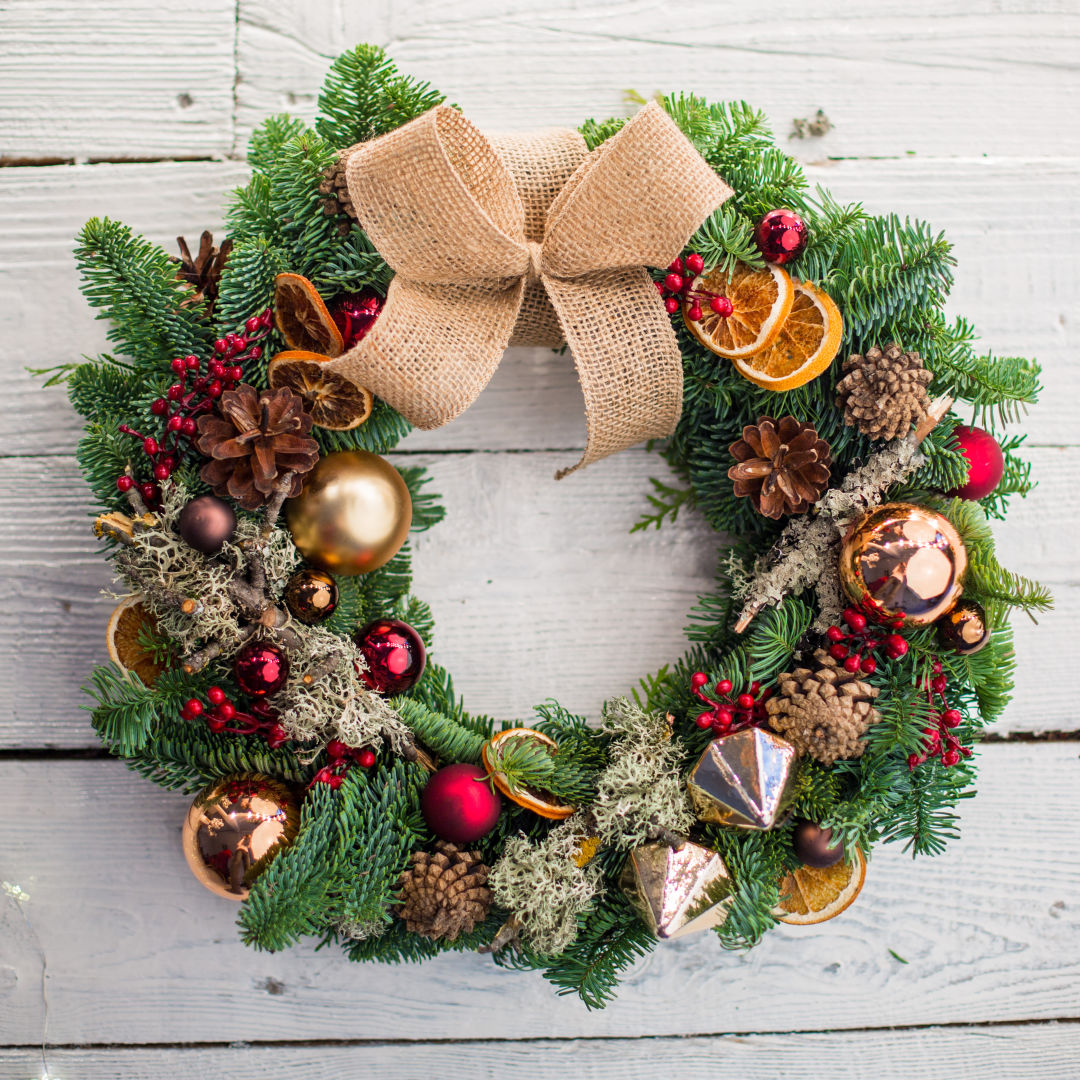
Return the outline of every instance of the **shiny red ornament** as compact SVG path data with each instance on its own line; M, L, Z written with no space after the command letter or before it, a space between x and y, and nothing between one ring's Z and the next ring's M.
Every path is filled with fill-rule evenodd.
M383 298L372 290L366 289L359 293L347 295L335 304L331 313L334 322L342 336L344 349L348 350L365 336L374 324L383 307Z
M269 642L253 642L242 647L234 659L234 676L238 685L244 693L256 697L262 697L274 694L283 686L288 676L289 664L282 650L277 646Z
M1004 469L1004 457L1000 446L993 436L984 430L976 427L961 425L954 429L954 434L969 465L967 483L947 494L969 500L979 500L989 495L996 489L1002 478Z
M422 814L429 827L440 839L458 844L468 844L479 840L494 828L498 820L502 803L501 797L493 790L483 769L465 762L444 767L432 775L424 790L421 801Z
M391 619L378 619L366 626L356 635L356 641L367 663L367 670L361 672L361 677L369 688L380 694L391 695L402 693L412 687L422 676L426 662L426 650L422 639L416 630L403 621Z
M808 229L802 218L791 209L775 209L764 215L756 226L754 235L756 244L766 260L778 265L786 264L796 258L805 249L808 239Z

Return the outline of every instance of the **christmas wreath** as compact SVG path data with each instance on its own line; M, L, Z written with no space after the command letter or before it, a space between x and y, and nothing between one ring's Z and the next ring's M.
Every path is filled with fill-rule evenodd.
M973 793L977 739L1009 702L1014 665L1008 614L1047 607L1047 591L999 566L988 522L1032 487L1019 436L993 435L1037 399L1039 368L1029 360L979 355L971 325L943 314L954 263L948 242L923 223L838 204L777 147L758 111L681 94L645 104L635 117L489 140L429 86L400 74L379 48L361 45L332 64L314 127L283 115L266 120L250 140L251 177L227 210L228 238L172 257L114 220L88 221L76 250L87 300L108 321L115 353L53 371L87 425L77 456L100 510L94 525L123 587L107 631L110 662L91 675L92 720L106 747L156 784L198 793L182 829L185 855L199 881L238 901L243 941L273 951L308 937L340 944L353 960L416 961L445 950L482 950L507 967L532 968L595 1008L609 1000L622 970L659 940L710 927L726 948L752 947L777 922L813 924L840 913L860 891L873 843L900 841L915 854L937 854L956 832L955 803ZM480 393L508 343L570 344L587 405L587 462L654 436L682 484L655 483L640 528L658 527L692 505L716 531L724 554L715 587L691 612L687 654L606 705L598 727L550 700L522 727L467 713L446 671L425 656L434 636L430 608L410 593L409 532L433 527L444 515L421 467L394 468L383 457L411 428L448 422Z

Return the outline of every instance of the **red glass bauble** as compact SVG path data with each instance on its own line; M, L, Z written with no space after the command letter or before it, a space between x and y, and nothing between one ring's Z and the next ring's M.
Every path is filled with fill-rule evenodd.
M947 494L970 500L979 500L991 494L1001 481L1004 469L1004 456L1000 446L993 436L984 430L976 427L961 425L954 429L954 434L969 464L967 483Z
M234 676L241 690L247 694L256 697L262 697L274 694L283 686L288 676L289 664L282 650L272 643L263 641L249 643L241 648L234 658Z
M400 620L378 619L366 626L356 635L356 641L368 665L367 670L361 672L361 677L369 688L380 694L392 695L402 693L411 688L422 676L426 661L426 650L422 639L415 629Z
M358 293L347 295L336 302L331 313L334 321L342 336L344 349L348 350L365 336L374 324L383 307L383 298L372 290L366 289Z
M495 828L501 809L501 798L492 788L483 769L470 764L460 763L444 767L431 776L424 790L421 801L422 814L429 827L439 838L457 844L469 844L478 840Z
M764 258L768 261L778 265L785 264L796 258L804 249L808 240L808 232L806 224L798 214L789 209L775 209L764 215L755 227L755 241Z

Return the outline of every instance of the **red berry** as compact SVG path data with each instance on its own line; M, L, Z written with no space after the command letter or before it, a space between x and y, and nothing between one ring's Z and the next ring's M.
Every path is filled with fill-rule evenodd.
M290 734L279 724L275 724L265 732L265 737L270 748L275 749L281 747L290 740Z
M692 688L697 689L705 685L708 681L708 676L703 672L698 671L694 673L691 677L690 683Z
M909 770L912 771L919 765L926 761L926 757L923 755L918 755L914 753L908 756L907 762Z
M217 686L211 686L207 692L207 699L214 705L220 705L227 700L227 696L224 690Z
M167 423L167 430L171 432L177 432L181 430L183 426L183 417L177 414L170 417Z
M677 273L669 273L665 278L664 283L669 292L679 292L683 287L684 281L682 276Z
M849 651L847 647L842 644L837 643L830 646L829 650L829 654L834 660L841 661L847 658Z
M842 664L845 670L851 673L854 673L858 671L860 667L860 660L858 655L853 654L846 657Z
M143 443L143 449L147 455L154 455L158 453L159 447L156 439L152 437L147 437Z
M227 722L222 718L218 716L208 715L207 720L208 727L212 732L219 733L225 730Z
M334 774L330 776L330 778L326 781L331 790L337 790L343 785L343 776Z
M226 701L216 707L218 714L226 720L230 720L234 718L236 714L236 708L231 702Z
M177 374L183 374L186 369L185 358L179 357L173 359L170 363L171 370Z
M689 309L687 313L689 319L693 321L700 321L703 314L702 309L698 303L694 302Z
M731 724L734 718L730 708L725 706L717 709L716 716L719 722L725 726Z
M695 722L698 727L702 729L706 729L713 725L715 718L713 712L702 712L697 717Z
M865 657L860 666L863 673L869 675L876 673L876 660L870 656Z
M150 409L151 413L158 416L163 415L168 411L168 402L163 398L159 398L152 402Z
M224 364L218 360L213 360L210 363L208 368L210 375L219 378L225 375L226 369Z
M947 709L941 716L941 721L947 728L953 728L959 725L962 721L962 714L956 709Z
M255 345L249 350L248 355L253 359L258 359L263 355L263 351L261 346Z
M655 281L654 283L656 287L658 292L662 295L665 291L665 287L663 281Z
M234 349L238 352L242 352L247 346L247 339L241 335L237 335L232 344Z
M231 380L238 383L243 377L243 368L239 365L235 365L229 369L228 375Z
M927 736L927 741L932 744L935 745L939 743L941 738L940 730L935 727L927 727L923 729L923 733Z
M955 766L961 760L961 756L958 750L951 749L944 752L941 759L943 764L947 767Z
M266 308L260 317L260 321L265 328L270 328L273 324L273 316L271 308Z
M704 268L704 259L699 253L691 253L686 257L685 264L690 273L694 275L700 275Z
M222 385L219 380L215 379L207 387L206 391L209 396L213 398L219 397L222 391Z
M370 749L365 749L357 756L357 761L360 766L364 768L370 768L375 764L376 756L374 752Z
M754 697L747 693L743 693L738 696L737 701L737 705L742 709L747 710L752 708L754 704Z
M837 626L830 626L826 632L827 639L832 643L837 643L842 641L846 636L841 628Z
M683 273L684 267L681 257L676 257L674 261L667 268L669 272L680 275Z
M733 312L733 305L729 298L721 296L722 297L714 297L710 299L710 306L712 311L724 318L729 317Z
M665 309L669 315L675 315L680 309L680 302L676 299L672 297L665 300Z
M252 316L245 322L245 329L248 334L254 334L259 330L261 323L258 316Z
M160 462L154 468L154 475L156 480L161 481L167 480L171 474L171 470L169 466L163 462Z
M859 612L854 611L845 614L845 621L851 630L856 633L862 633L866 628L867 624L867 620L865 616Z
M134 481L132 477L125 474L118 477L117 476L116 483L118 490L125 493L132 489L134 485Z
M140 494L142 495L143 499L149 502L154 500L157 492L157 490L154 484L149 482L144 482L139 487Z
M217 339L214 343L213 349L217 353L224 353L229 345L225 339Z
M931 670L934 675L941 674L943 670L943 666L940 660L935 659L932 664Z
M727 679L722 679L716 685L716 690L719 694L724 695L729 694L734 686L731 681Z
M197 429L196 421L192 418L188 417L183 420L181 429L183 434L189 436L194 435Z
M884 643L887 650L892 658L898 658L904 656L908 651L909 647L907 642L904 638L897 634L890 634L885 639Z
M326 747L326 753L330 758L339 760L345 758L349 753L349 747L340 740L334 739L329 741Z
M932 690L937 694L943 694L947 687L947 679L945 675L941 674L934 677L931 683Z
M189 370L197 370L200 365L199 357L193 354L191 354L185 357L185 367Z
M202 714L204 707L201 701L196 698L191 698L186 701L183 708L193 716L198 716Z

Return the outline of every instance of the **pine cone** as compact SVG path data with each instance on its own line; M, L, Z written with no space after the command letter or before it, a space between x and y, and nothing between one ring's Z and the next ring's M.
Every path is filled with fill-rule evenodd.
M194 293L182 301L180 307L190 306L205 300L208 312L212 312L217 296L221 276L234 242L227 238L218 249L214 246L211 232L206 230L201 235L198 253L194 258L184 237L176 237L181 254L180 258L170 257L171 261L178 264L176 278L194 287Z
M761 514L776 520L784 514L804 514L827 488L830 475L831 454L828 444L820 438L812 425L788 416L777 421L769 417L759 417L757 424L744 427L741 439L730 445L730 451L739 463L728 470L736 496L748 496Z
M828 765L838 759L856 758L862 755L866 745L861 738L870 725L878 721L879 715L871 703L880 691L847 671L823 649L814 652L815 669L801 668L778 676L778 693L766 703L771 728L794 745L797 751Z
M907 434L913 424L919 423L927 414L930 402L926 388L934 376L925 368L918 352L904 351L900 345L894 342L888 344L883 351L876 345L868 349L864 355L852 354L842 365L842 377L837 386L837 406L844 409L845 423L873 439L890 440Z
M350 231L353 221L357 221L357 215L348 190L345 173L345 163L355 147L350 147L338 152L338 158L335 164L325 170L319 188L320 194L324 196L323 204L323 212L328 216L340 215L337 225L339 233L344 236Z
M220 496L230 496L246 509L252 510L261 506L274 491L279 480L288 472L294 474L286 497L299 495L302 485L302 476L314 467L318 459L318 443L307 435L312 426L312 417L304 411L302 398L285 388L258 393L251 385L242 385L221 395L217 412L200 416L197 425L196 448L210 459L202 468L200 476Z
M486 917L492 903L492 891L487 885L489 870L478 851L463 851L452 843L438 841L434 853L419 851L412 855L412 866L403 874L400 885L401 904L395 908L396 915L404 920L409 931L434 940L444 938L453 942L460 934L469 932Z

